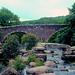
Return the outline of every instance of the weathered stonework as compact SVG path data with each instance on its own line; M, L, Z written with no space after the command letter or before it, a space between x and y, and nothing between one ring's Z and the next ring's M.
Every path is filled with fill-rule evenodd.
M0 42L3 42L7 36L13 33L17 32L30 33L35 34L38 40L42 39L41 38L46 41L48 41L48 40L51 36L57 32L62 28L68 25L48 25L44 24L46 25L18 25L14 26L4 27L0 28L0 30L1 30L3 35L2 36L0 39Z

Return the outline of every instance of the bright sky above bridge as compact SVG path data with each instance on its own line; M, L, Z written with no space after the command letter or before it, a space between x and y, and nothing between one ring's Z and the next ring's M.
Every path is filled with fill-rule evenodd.
M10 10L14 13L18 15L21 19L22 20L33 20L38 19L42 17L51 17L60 16L64 16L69 14L69 12L67 8L71 8L71 7L75 1L75 0L0 0L0 10L3 6L4 7Z

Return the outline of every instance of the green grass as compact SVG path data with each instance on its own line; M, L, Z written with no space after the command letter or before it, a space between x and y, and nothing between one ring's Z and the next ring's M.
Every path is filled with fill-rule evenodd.
M42 66L44 62L40 61L36 61L36 66Z

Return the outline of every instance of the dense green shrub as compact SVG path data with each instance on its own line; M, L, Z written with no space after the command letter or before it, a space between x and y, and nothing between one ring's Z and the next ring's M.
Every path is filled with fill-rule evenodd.
M48 41L48 42L53 43L58 43L65 44L69 44L70 45L71 40L72 36L72 32L70 27L69 26L62 28L62 29L51 37Z
M36 37L34 34L28 33L30 34L26 34L22 36L21 41L21 42L24 47L26 43L27 47L25 48L28 50L32 49L33 45L34 47L36 43L37 42Z
M3 66L1 62L0 65L0 71L1 71Z
M12 58L16 57L19 53L19 44L18 37L16 35L12 35L8 37L5 41L2 46L3 57L6 59L7 58Z
M22 36L26 33L21 32L17 32L10 35L14 35L14 34L18 36L18 40L20 44L21 42L21 40Z
M24 69L26 65L22 58L21 59L18 55L15 59L15 62L13 64L15 69L18 70L23 70Z
M34 54L30 55L28 57L28 63L33 62L37 61L36 60L36 58Z
M0 29L0 39L2 36L2 31Z
M60 32L55 33L52 37L49 38L48 42L50 42L50 43L55 43L60 41L58 41L59 38L56 38L58 34L59 36ZM56 39L55 38L56 38Z
M16 69L17 71L22 70L24 69L26 65L23 59L19 56L18 56L13 60L11 60L12 64L9 64L8 67L12 67Z
M50 38L48 42L52 42L57 43L67 44L73 46L75 46L75 2L70 9L69 7L69 9L70 13L67 18L67 24L70 24L66 27L62 28L59 32L59 34L55 34Z
M75 46L75 33L73 33L73 36L72 36L70 45L73 46Z
M40 61L37 61L37 60L34 54L30 55L28 57L28 64L31 62L35 62L36 64L36 66L42 66L44 62Z

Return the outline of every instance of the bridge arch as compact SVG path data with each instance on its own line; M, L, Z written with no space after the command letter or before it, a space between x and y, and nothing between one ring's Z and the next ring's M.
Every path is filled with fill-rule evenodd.
M22 33L27 34L27 32L21 31L16 31L18 30L10 32L6 35L5 35L3 39L2 40L2 44L8 36L15 33Z
M62 28L63 28L68 25L19 25L17 26L12 26L0 28L0 30L1 30L3 34L1 38L0 37L0 42L3 42L6 37L11 34L17 32L30 33L35 34L33 35L37 35L36 36L39 41L42 37L45 41L48 41L48 39Z
M47 40L48 41L52 36L58 32L60 31L56 31L50 35Z
M21 32L17 31L15 31L8 33L5 37L4 35L4 39L8 36L15 33L23 33L27 34L27 32L23 32L19 31Z

